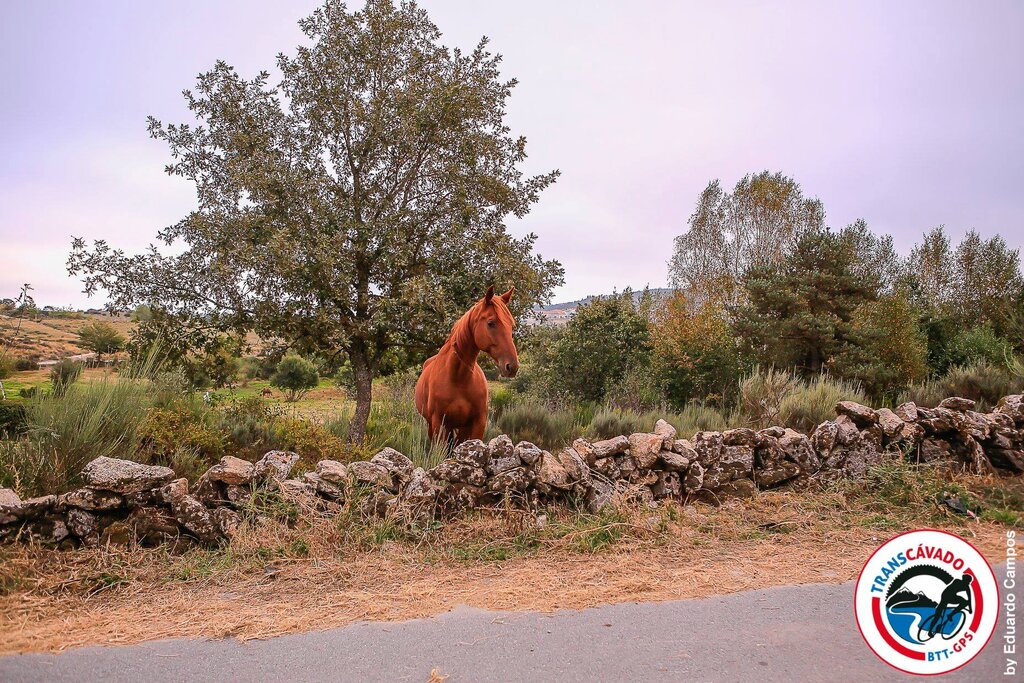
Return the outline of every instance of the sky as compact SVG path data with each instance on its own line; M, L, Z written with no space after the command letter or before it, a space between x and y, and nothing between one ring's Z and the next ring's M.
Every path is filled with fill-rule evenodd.
M520 81L509 103L508 124L528 139L527 172L562 171L527 218L508 222L513 234L537 233L539 252L564 264L566 282L553 296L559 302L626 287L665 286L673 237L683 232L701 190L715 177L728 189L743 175L766 169L785 172L825 204L828 224L838 228L862 217L876 233L892 234L903 253L928 229L943 223L956 239L972 227L985 236L1002 234L1013 247L1024 246L1024 39L1024 2L655 2L422 0L448 45L471 48L484 34L504 57L503 75ZM191 119L180 93L220 58L250 77L305 40L295 23L319 3L305 0L179 0L173 3L0 0L0 298L15 295L22 282L31 283L39 305L100 306L103 298L88 299L64 267L72 236L103 240L132 252L144 249L160 229L184 217L195 204L193 186L163 173L169 152L145 132L147 114L169 123Z

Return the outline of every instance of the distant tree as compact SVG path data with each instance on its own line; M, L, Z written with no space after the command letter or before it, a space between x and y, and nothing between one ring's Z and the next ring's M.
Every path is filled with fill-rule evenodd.
M296 401L319 384L319 375L313 363L297 355L286 355L280 362L270 380L271 385L287 392L289 401Z
M665 396L679 407L691 399L718 401L724 401L734 390L740 374L740 362L737 345L724 305L712 297L695 306L691 305L682 292L678 292L656 313L653 334L654 373L662 382Z
M505 121L506 104L516 82L499 76L500 56L488 53L486 38L467 54L440 44L441 32L416 4L369 0L360 11L349 11L341 1L329 0L299 25L312 44L299 47L295 56L278 56L279 85L271 87L269 71L247 81L223 61L198 78L196 91L186 91L185 100L200 125L166 125L150 119L150 135L167 143L174 159L167 171L195 182L199 209L159 234L164 243L183 248L168 256L157 250L133 257L97 241L92 248L76 238L69 261L69 272L83 276L87 293L104 289L119 311L149 304L174 343L205 349L227 333L279 339L301 354L345 355L351 363L357 403L348 438L362 440L370 408L373 379L388 358L418 359L437 348L460 313L494 283L516 286L513 314L529 310L563 280L562 266L534 254L535 235L513 238L504 225L508 216L523 217L558 172L525 177L526 139L512 135Z
M78 331L79 345L97 354L97 360L101 360L104 354L116 353L123 348L126 340L109 322L96 321L85 325Z
M919 313L910 301L906 291L897 291L873 300L865 301L853 311L849 344L839 351L836 362L836 374L859 381L869 395L878 400L895 399L899 392L911 384L924 379L928 372L928 350L926 337L919 323Z
M906 261L897 252L891 235L878 236L871 232L863 218L858 220L839 231L838 237L843 249L847 250L852 273L861 278L871 287L881 293L892 293L897 287L905 284L906 274Z
M737 310L735 328L747 353L753 361L763 365L796 369L806 374L814 374L831 368L837 356L853 338L853 314L861 304L876 298L876 291L867 277L857 273L850 250L843 248L840 235L827 230L813 230L800 235L793 252L785 261L756 266L749 270L744 280L748 300Z
M79 378L83 369L83 364L68 359L64 359L52 367L50 373L50 381L54 395L59 396L64 396L71 385L75 383Z
M650 301L643 297L638 305L629 289L621 294L598 298L577 308L546 360L547 387L554 393L574 400L601 401L610 387L622 379L627 370L647 366L650 361L651 335L648 317Z
M719 180L712 181L702 193L693 214L689 218L687 231L675 239L673 254L669 262L669 279L673 286L685 290L695 305L706 294L714 293L732 303L737 303L743 295L739 285L745 273L752 268L764 268L780 261L790 253L801 234L824 228L824 210L819 200L805 198L798 183L780 173L766 171L746 176L738 182L731 193L723 192Z

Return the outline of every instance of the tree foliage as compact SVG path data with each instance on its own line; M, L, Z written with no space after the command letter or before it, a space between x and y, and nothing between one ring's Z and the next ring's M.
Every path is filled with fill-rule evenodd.
M101 321L95 321L85 325L78 331L79 345L88 350L97 354L97 359L101 359L103 354L116 353L123 348L126 340L117 330L114 326L109 323Z
M424 11L409 1L369 0L361 11L350 11L338 0L329 0L299 25L310 43L277 58L281 81L271 86L269 71L246 80L225 62L217 62L184 97L200 125L149 123L151 136L168 144L173 160L166 170L195 183L199 208L158 235L164 244L184 247L179 253L128 255L99 241L91 247L76 238L68 269L84 277L87 293L106 289L115 308L128 311L144 303L176 339L186 338L190 347L207 348L228 332L240 337L251 330L268 339L280 339L300 353L346 354L352 366L358 404L349 437L361 440L369 412L372 382L384 359L398 351L409 361L438 345L451 322L493 282L516 285L515 314L546 298L562 280L562 267L533 253L534 235L514 239L504 226L507 216L523 217L558 172L525 176L526 139L513 136L505 122L506 104L516 82L500 78L500 56L488 52L486 38L468 53L441 45L441 34Z
M319 382L319 375L315 366L312 362L297 355L290 354L282 358L270 380L271 386L287 391L289 401L297 400L306 393L317 386Z

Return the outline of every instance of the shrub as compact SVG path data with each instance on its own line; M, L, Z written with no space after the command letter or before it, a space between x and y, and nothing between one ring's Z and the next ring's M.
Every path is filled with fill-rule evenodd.
M835 406L839 401L848 400L868 404L867 397L856 382L831 377L826 374L821 374L811 379L799 382L783 399L779 406L779 425L810 433L820 422L835 418Z
M571 411L554 410L543 404L532 401L524 401L506 409L498 419L497 424L500 432L508 434L514 441L530 441L543 448L552 449L567 445L582 433L583 429Z
M4 401L0 403L0 438L14 438L23 433L27 427L26 411L24 406L18 403Z
M738 408L743 418L755 427L764 427L778 423L779 413L783 399L797 386L799 380L793 373L782 371L769 367L766 371L758 368L740 381Z
M181 476L194 477L216 462L224 453L224 436L207 422L204 410L200 405L183 402L172 408L155 408L149 411L138 428L139 454L151 463L171 466Z
M954 367L941 377L931 379L913 386L906 392L905 398L926 407L933 407L946 397L959 396L977 401L981 408L992 406L1003 396L1024 391L1024 376L1006 368L990 364L984 360L965 367ZM1016 361L1011 361L1011 367L1016 367Z
M637 413L610 407L603 407L595 413L586 430L588 435L597 439L606 439L621 435L627 435L635 432L642 431L641 418Z
M316 387L319 382L319 375L314 364L300 356L291 354L282 358L270 380L271 386L287 391L289 401L296 401L311 389Z
M649 366L635 366L626 369L623 375L608 387L604 401L611 406L636 412L648 411L664 402L664 397L658 385L659 383Z
M36 358L20 357L14 361L14 369L17 371L23 371L36 370L39 361Z
M83 369L83 364L66 359L61 361L52 367L50 373L50 381L53 389L53 393L58 396L63 396L71 385L79 379Z
M1010 342L997 336L990 326L983 325L961 331L952 338L946 350L948 360L951 366L958 367L977 366L982 363L992 366L1005 366L1014 353Z
M721 431L737 425L715 407L698 402L689 402L680 412L663 415L663 418L675 427L681 438L689 438L698 431L705 431L710 430ZM656 414L652 414L647 421L647 428L652 428L658 417Z

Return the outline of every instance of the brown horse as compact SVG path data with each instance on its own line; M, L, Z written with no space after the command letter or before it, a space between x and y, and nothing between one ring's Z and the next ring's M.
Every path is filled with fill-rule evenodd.
M446 440L454 445L470 439L481 439L485 432L488 410L488 384L477 360L481 350L491 356L497 363L501 376L514 377L519 367L517 352L512 336L514 322L508 307L514 288L496 297L492 285L481 299L456 322L447 340L438 353L426 361L415 389L416 410L427 420L430 438Z

